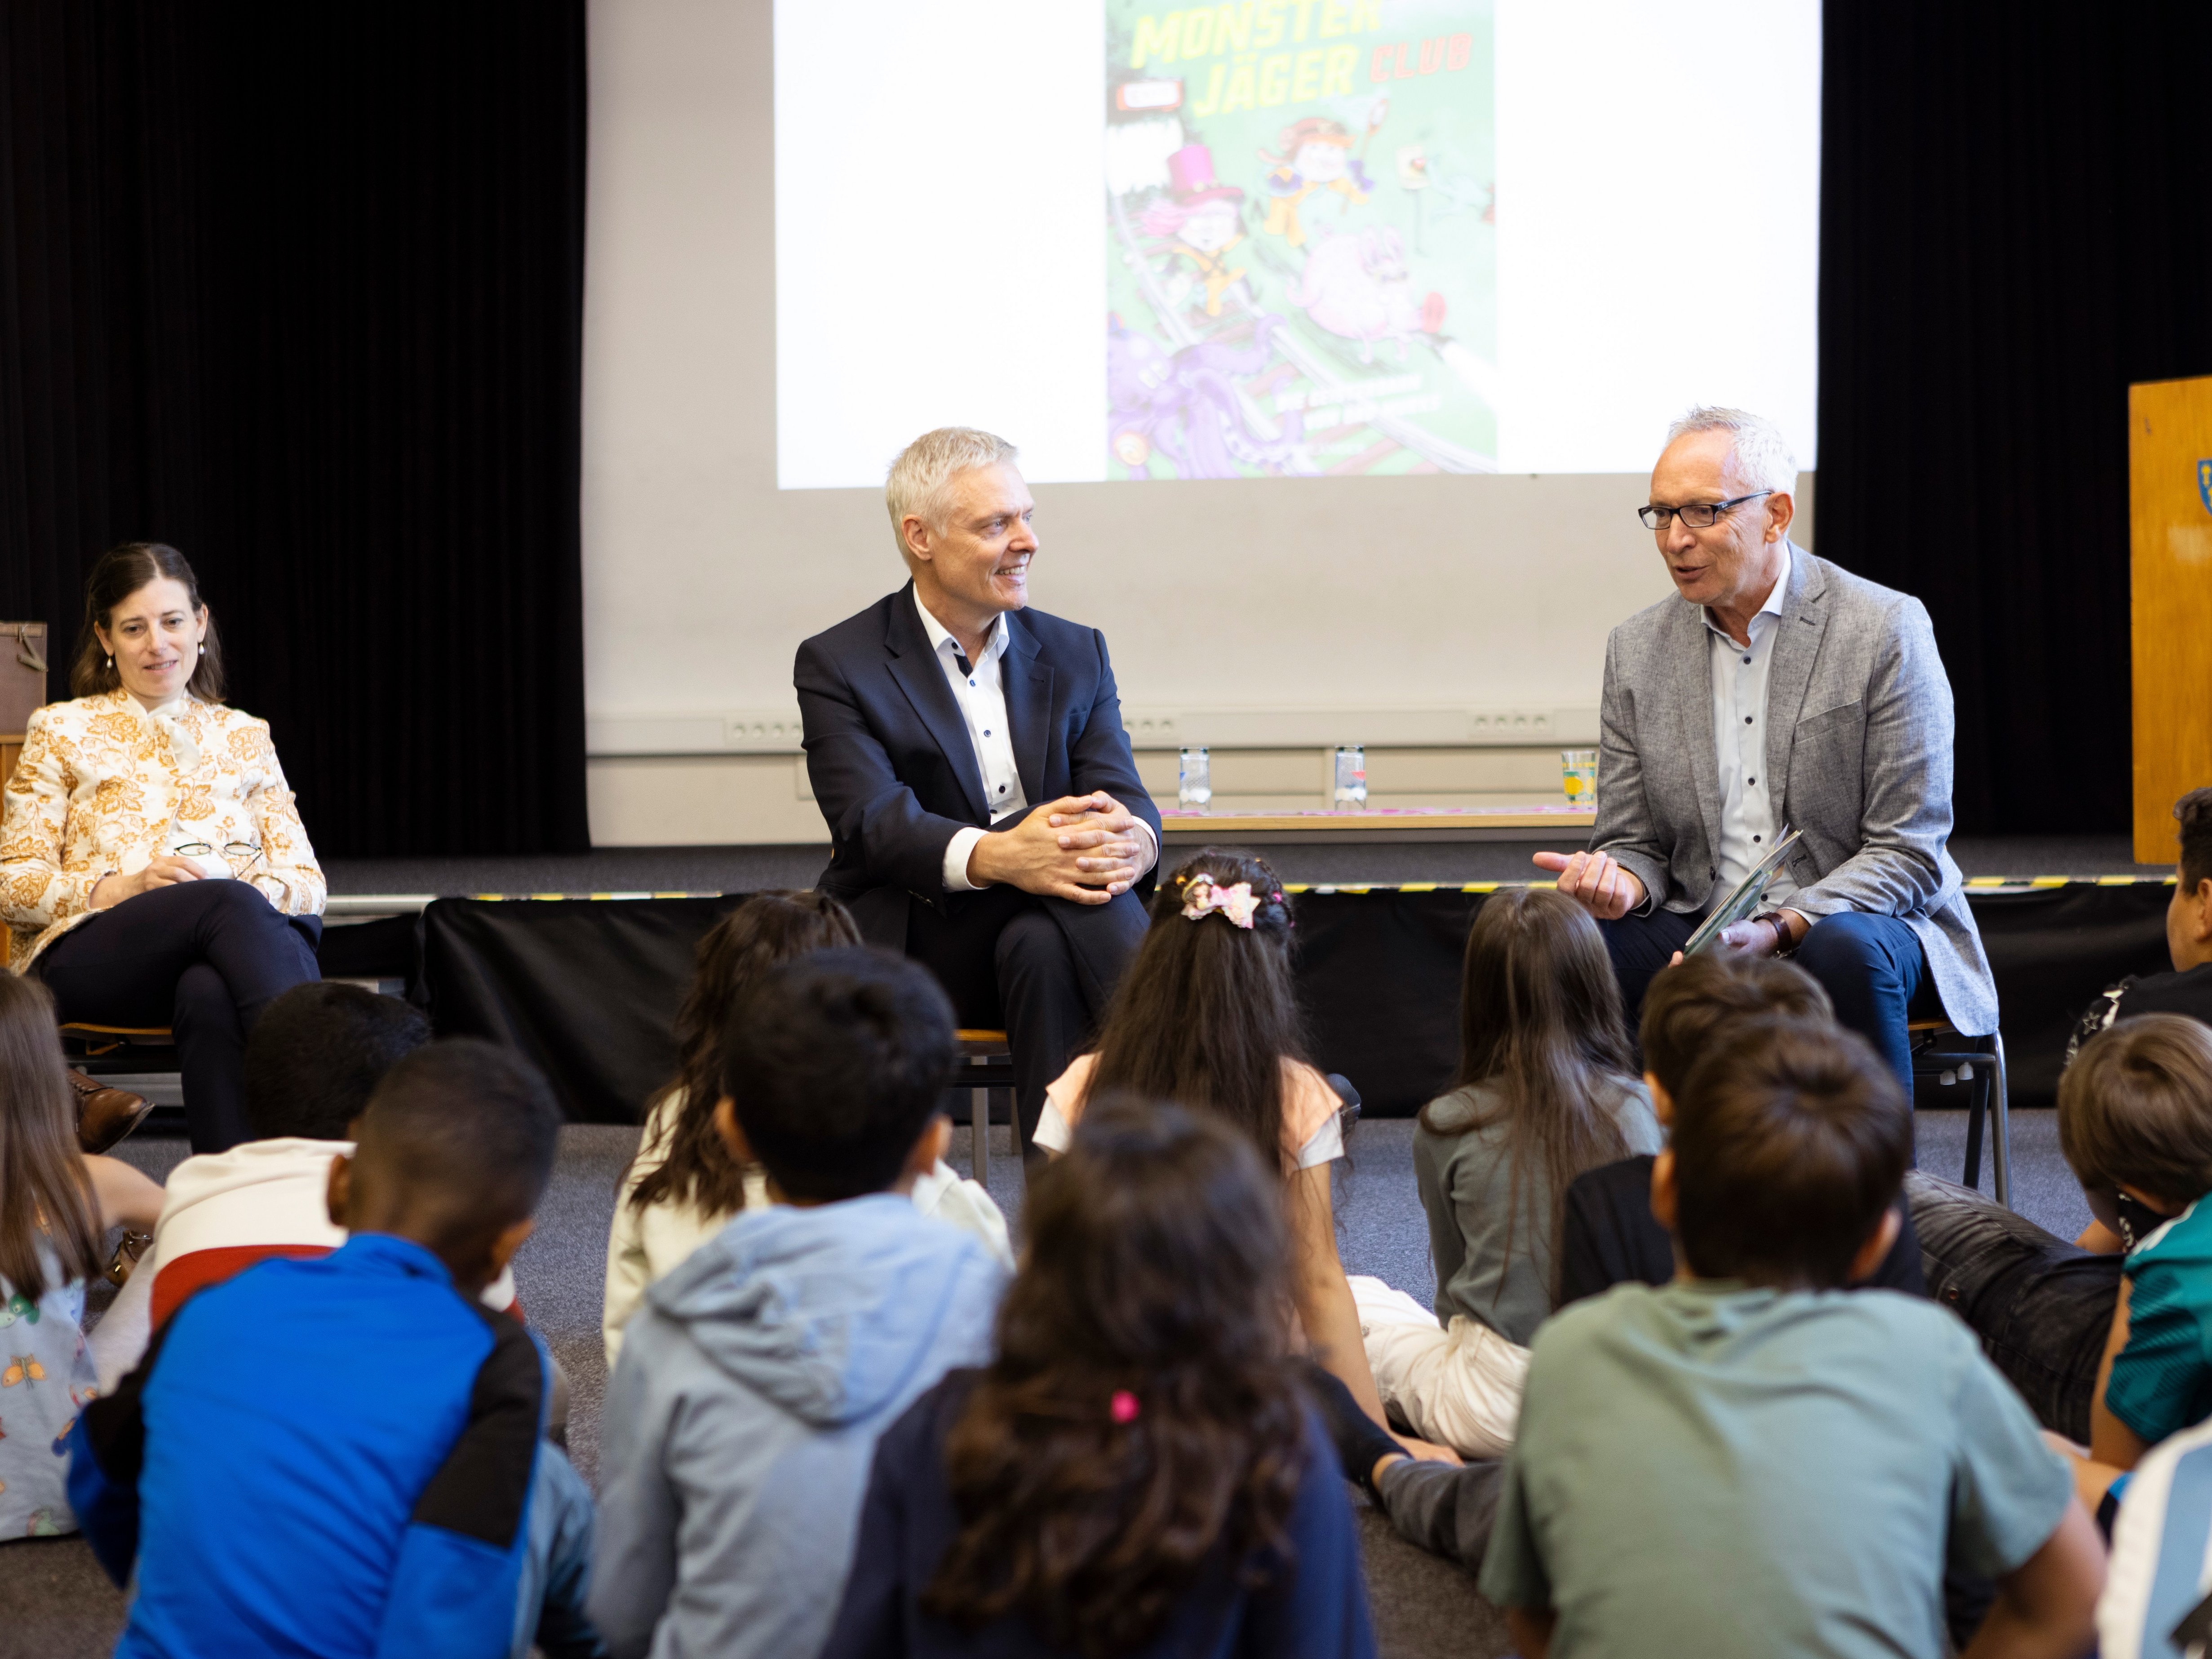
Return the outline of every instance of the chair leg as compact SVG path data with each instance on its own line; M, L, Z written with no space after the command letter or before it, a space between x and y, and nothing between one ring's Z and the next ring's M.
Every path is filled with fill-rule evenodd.
M1978 1188L1983 1148L1985 1094L1990 1084L1987 1069L1978 1068L1978 1073L1969 1089L1969 1118L1962 1184L1970 1188Z
M2009 1135L2007 1067L2001 1033L1992 1033L1990 1038L1993 1057L1991 1088L1994 1176L1995 1195L1999 1205L2010 1210Z
M973 1178L982 1186L988 1188L989 1160L990 1089L979 1087L970 1090L971 1158Z

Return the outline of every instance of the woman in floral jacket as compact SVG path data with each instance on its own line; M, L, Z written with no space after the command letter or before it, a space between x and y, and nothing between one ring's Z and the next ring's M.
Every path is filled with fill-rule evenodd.
M0 823L0 918L9 928L9 966L44 979L64 1022L173 1028L194 1152L220 1151L252 1135L244 1114L241 1069L246 1035L266 1003L295 984L319 977L316 955L326 889L264 722L225 705L218 639L189 563L166 544L131 543L109 550L92 570L69 701L33 713Z

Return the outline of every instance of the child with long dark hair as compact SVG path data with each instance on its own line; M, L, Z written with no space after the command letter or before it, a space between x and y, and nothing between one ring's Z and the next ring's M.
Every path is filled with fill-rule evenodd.
M815 951L858 945L863 941L851 915L836 899L821 891L770 890L751 895L709 931L696 947L695 977L674 1021L679 1060L677 1077L650 1103L637 1153L625 1175L610 1233L602 1332L610 1368L618 1357L623 1328L640 1306L648 1286L681 1263L742 1210L767 1203L764 1177L739 1167L714 1129L719 1047L728 1020L744 994L775 965ZM1006 1266L1012 1264L1004 1217L984 1189L940 1162L913 1190L917 1208L979 1235Z
M1060 1159L1037 1177L1026 1209L1029 1249L1000 1312L998 1358L986 1369L953 1371L908 1411L879 1443L844 1599L824 1659L963 1655L1205 1656L1249 1653L1336 1659L1374 1652L1356 1538L1336 1461L1285 1354L1280 1313L1289 1255L1274 1174L1239 1131L1212 1113L1101 1098Z
M0 971L0 1538L49 1535L76 1529L65 1491L69 1461L58 1453L82 1404L97 1393L97 1373L82 1333L87 1280L100 1273L102 1235L112 1224L151 1232L161 1207L162 1189L134 1168L110 1157L85 1155L77 1147L75 1100L58 1036L51 995L39 981Z
M1417 1186L1427 1217L1438 1287L1433 1313L1372 1279L1355 1284L1370 1362L1383 1399L1419 1432L1469 1455L1492 1456L1511 1446L1531 1338L1554 1305L1554 1250L1562 1193L1583 1171L1631 1155L1657 1152L1662 1133L1627 1043L1620 992L1601 933L1587 912L1553 890L1504 888L1485 900L1468 933L1461 997L1462 1057L1454 1088L1422 1109L1413 1143Z
M1316 1360L1343 1381L1376 1423L1387 1422L1362 1344L1358 1314L1335 1246L1330 1166L1343 1155L1340 1097L1308 1060L1291 966L1291 917L1279 877L1262 859L1208 848L1188 860L1161 884L1152 904L1152 925L1109 1005L1095 1053L1078 1057L1051 1086L1035 1139L1049 1152L1064 1148L1088 1098L1110 1091L1176 1102L1227 1121L1282 1175L1291 1255L1291 1294L1303 1334ZM1420 1453L1450 1455L1435 1446L1418 1445Z

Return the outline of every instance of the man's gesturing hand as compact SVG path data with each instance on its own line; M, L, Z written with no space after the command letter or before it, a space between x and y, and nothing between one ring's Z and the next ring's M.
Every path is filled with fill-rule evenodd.
M1584 851L1568 855L1539 851L1532 860L1540 868L1559 872L1558 890L1580 903L1599 920L1616 920L1642 904L1646 893L1641 880L1606 853Z
M982 836L969 855L969 877L980 885L1003 883L1032 892L1087 904L1103 904L1128 888L1139 874L1140 842L1129 833L1134 819L1108 795L1096 794L1060 799L1036 808L1012 830Z

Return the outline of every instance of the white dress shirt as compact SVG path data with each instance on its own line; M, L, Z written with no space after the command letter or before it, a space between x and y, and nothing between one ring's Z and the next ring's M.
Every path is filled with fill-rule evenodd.
M915 590L915 608L960 710L981 771L981 779L993 824L1030 807L1014 757L1000 665L1011 640L1004 612L995 617L990 635L976 659L963 667L963 653L957 639L924 605ZM987 831L969 825L957 831L947 845L942 867L943 885L948 892L976 890L979 885L969 878L967 866L975 844ZM1133 826L1133 838L1139 844L1137 867L1141 874L1157 858L1157 847L1148 825L1139 820Z
M1723 899L1774 845L1778 827L1765 761L1768 678L1789 572L1787 563L1763 605L1747 623L1748 644L1737 645L1706 610L1715 738L1721 798L1721 817L1717 857L1717 874L1707 903ZM1766 908L1773 908L1796 889L1785 871L1777 871L1767 889Z

